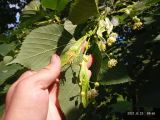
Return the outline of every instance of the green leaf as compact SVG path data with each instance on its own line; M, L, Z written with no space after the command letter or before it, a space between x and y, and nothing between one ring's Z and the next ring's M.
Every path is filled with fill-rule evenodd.
M7 65L9 66L6 65L2 62L0 62L0 85L2 85L8 78L12 76L19 70L23 69L24 68L19 65L17 64Z
M5 56L11 51L13 51L16 47L17 46L13 43L9 43L11 44L1 44L0 47L0 55Z
M120 101L116 103L109 106L110 107L112 108L112 112L120 112L123 113L121 112L131 111L132 109L132 103L128 101Z
M6 94L11 86L12 85L9 84L5 85L5 86L0 88L0 95Z
M158 35L157 36L154 40L155 41L160 41L160 34Z
M72 24L79 24L85 22L89 17L94 16L98 14L97 1L95 0L74 0L76 1L72 4L69 15L69 19L74 23Z
M160 2L160 0L145 0L147 5L149 5L149 6L153 4L155 4L159 2Z
M100 82L101 85L114 85L126 83L131 82L130 78L127 76L123 76L125 77L114 80L107 80L104 82Z
M29 11L27 10L31 11L35 11L39 9L40 3L39 1L35 0L31 1L28 5L27 4L23 10L24 11Z
M57 6L58 0L41 0L42 5L45 7L50 9L55 10Z
M100 83L102 85L114 85L121 84L125 83L132 82L132 80L128 75L126 69L124 65L120 64L113 68L109 69L107 67L107 61L105 66L104 64L105 62L107 60L104 60L104 63L103 62L102 67L105 67L108 69L104 69L105 70L101 71L101 76L103 76L99 79L101 80ZM102 69L104 68L100 68Z
M145 22L143 23L146 25L147 25L151 24L155 22L155 19L152 17L145 17L143 18Z
M67 20L66 20L64 24L64 28L72 35L73 35L77 26L78 25L73 25L71 21Z
M4 63L6 64L12 61L13 59L13 57L11 56L5 56L3 59Z
M83 107L86 108L88 104L88 98L87 94L89 89L89 79L90 79L88 74L87 61L83 60L81 64L81 66L79 76L80 81L81 85L81 99ZM83 57L88 57L84 55Z
M69 0L58 0L57 9L59 11L63 10L67 4Z
M60 93L59 97L60 105L67 119L68 120L74 120L78 119L78 117L80 114L79 103L80 105L80 97L79 99L80 88L78 84L78 76L80 68L80 66L78 65L72 64L68 69L61 74L61 78L62 78L60 86L60 90L59 94Z
M64 65L72 63L76 57L78 57L80 55L82 47L82 45L86 39L86 36L85 36L81 38L77 41L76 41L72 39L72 41L70 41L69 45L66 47L62 53L61 58L61 65L64 66Z
M160 100L160 96L159 92L160 90L160 86L159 88L160 83L159 79L156 79L160 77L158 75L156 76L155 74L158 74L160 73L158 68L157 66L157 68L158 70L156 71L158 71L157 73L154 71L156 73L154 74L154 73L152 73L151 78L150 80L149 78L149 82L144 83L143 86L140 87L137 93L138 100L136 104L137 106L144 107L152 107L159 108L160 106L159 102Z
M25 67L30 68L34 70L36 70L40 69L49 64L50 59L52 55L56 52L57 48L63 47L67 44L65 44L65 40L64 38L62 43L60 39L61 38L63 30L64 30L62 25L52 24L51 25L43 26L45 27L40 27L32 31L26 38L22 44L20 52L18 55L11 63L18 63L25 66ZM63 37L65 37L64 35Z
M28 5L24 6L26 7L22 10L22 12L23 17L26 17L31 15L35 15L37 11L39 11L40 6L40 2L36 0L31 1Z
M94 59L94 63L91 68L92 73L91 80L92 81L97 81L98 80L98 76L100 71L102 61L102 57L101 52L99 49L98 45L96 44L94 44L92 48L93 50L92 49L92 54Z
M48 19L46 23L46 21L41 21L43 20L47 20L45 19L44 19L46 15L45 13L44 15L44 11L41 7L41 5L40 1L34 0L32 1L28 4L27 4L23 10L22 11L21 18L21 22L19 26L20 29L21 27L21 30L25 30L27 33L26 28L30 28L30 26L32 26L31 28L33 28L33 24L38 25L36 26L40 25L37 23L43 23L43 25L45 25L49 23Z
M123 12L128 13L126 11L130 12L128 14L133 17L134 16L140 14L147 9L153 6L157 3L160 2L160 0L140 0L142 1L133 2L133 4L131 5L129 5L125 8L120 9L118 12Z
M113 104L112 104L108 106L112 108L111 111L114 112L120 112L123 113L121 112L131 111L132 109L132 102L128 101L126 100L128 99L124 99L126 98L122 95L120 94L116 94L118 95L117 98L117 102Z
M105 18L105 20L101 19L100 21L99 19L99 24L97 32L97 35L101 38L103 38L103 35L102 35L106 30L109 35L112 31L113 27L113 25L109 19L110 18Z
M54 10L60 11L63 10L68 2L68 0L41 0L42 5L47 8Z

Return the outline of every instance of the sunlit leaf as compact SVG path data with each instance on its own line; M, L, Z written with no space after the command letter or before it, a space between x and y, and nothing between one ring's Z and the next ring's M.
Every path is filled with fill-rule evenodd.
M75 120L79 118L77 117L81 114L80 111L79 107L80 103L80 98L79 96L80 92L80 88L78 84L78 76L80 68L80 67L81 66L73 64L75 65L71 65L67 70L62 73L61 77L60 92L59 99L62 110L63 111L65 115L68 120Z
M81 38L77 41L76 41L72 39L72 41L69 41L73 44L67 46L66 49L65 48L61 56L61 65L63 66L67 64L71 64L74 60L77 56L78 57L81 52L82 46L82 45L86 39L86 36L85 36Z
M64 30L62 25L52 24L51 25L43 26L45 27L40 27L32 31L26 38L22 44L22 46L20 52L16 58L10 63L18 63L25 66L25 67L30 68L34 70L40 69L49 64L50 59L52 55L56 52L57 48L63 47L67 44L65 44L65 40L64 38L62 43L60 39L63 31ZM63 37L65 37L64 35Z
M67 20L66 20L64 24L64 28L72 35L74 34L75 29L77 26L78 25L73 25L71 21Z
M13 59L13 57L11 56L6 56L3 58L3 62L6 64L12 61Z
M40 7L40 2L36 0L31 1L28 5L24 6L26 7L22 10L23 17L25 17L36 14L37 10L38 12Z
M86 108L88 104L88 98L87 94L89 89L89 79L90 79L88 74L87 61L83 60L81 64L81 66L79 76L80 81L81 85L81 101L83 105L84 108ZM83 57L88 57L84 55Z

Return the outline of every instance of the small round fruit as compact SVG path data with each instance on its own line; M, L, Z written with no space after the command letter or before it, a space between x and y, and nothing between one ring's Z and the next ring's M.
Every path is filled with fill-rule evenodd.
M85 92L82 91L81 94L82 97L85 96Z
M82 84L80 81L79 83L80 87Z
M100 85L99 82L95 82L94 86L95 84L95 87L98 87Z

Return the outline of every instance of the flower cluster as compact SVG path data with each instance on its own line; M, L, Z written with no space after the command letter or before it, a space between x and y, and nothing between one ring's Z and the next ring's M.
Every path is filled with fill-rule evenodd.
M90 99L92 99L96 97L97 95L98 97L98 91L96 89L92 89L87 92L87 97Z
M134 30L139 29L140 29L143 24L137 16L136 16L134 17L133 18L134 23L133 28Z
M99 41L98 45L100 49L100 51L105 51L106 49L106 42L102 41Z
M116 59L110 59L108 62L108 67L111 68L116 66L118 62L117 61Z
M114 43L115 43L118 36L118 34L113 32L113 34L112 32L107 40L107 45L110 46Z

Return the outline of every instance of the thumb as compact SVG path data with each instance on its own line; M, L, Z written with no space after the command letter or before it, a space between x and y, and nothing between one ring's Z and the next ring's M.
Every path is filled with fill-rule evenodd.
M42 89L46 89L57 80L55 79L60 75L61 65L59 56L55 54L55 55L52 56L51 63L49 65L42 69L30 78L31 79L35 81Z

